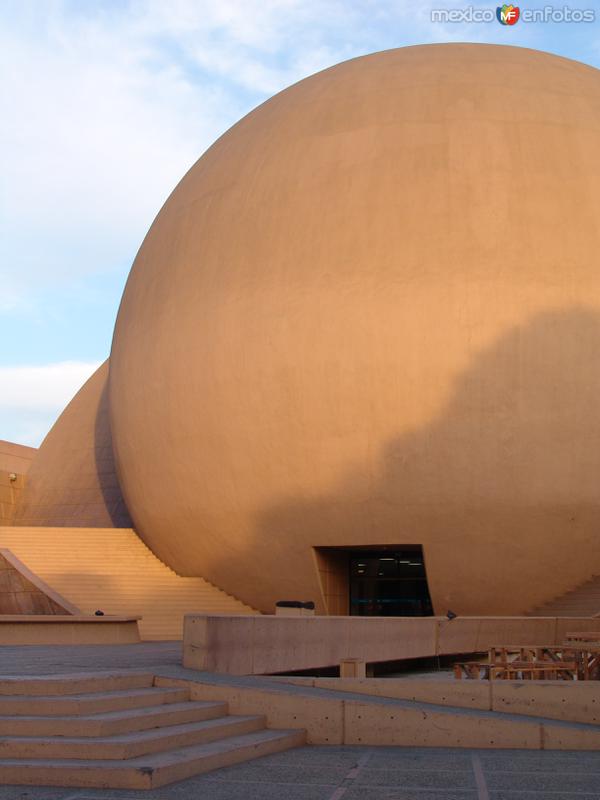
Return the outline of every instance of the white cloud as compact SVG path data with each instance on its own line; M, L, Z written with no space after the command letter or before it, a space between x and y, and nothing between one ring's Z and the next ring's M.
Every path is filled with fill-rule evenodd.
M0 439L37 448L41 444L43 440L55 421L57 414L50 412L22 412L12 418L9 416L3 418L0 430Z
M25 306L33 287L65 283L78 276L102 273L129 265L155 214L179 179L215 138L257 103L291 83L343 59L383 46L381 30L406 18L411 37L425 39L428 26L416 22L408 0L399 0L386 7L373 0L351 3L334 0L135 0L120 3L17 0L5 0L0 11L0 104L3 189L0 198L0 285L4 288L0 309Z
M79 300L71 288L93 275L122 274L133 258L153 218L179 179L215 138L266 96L309 74L361 51L378 48L374 39L368 44L369 18L380 19L379 3L368 0L351 4L335 0L139 0L87 3L64 0L4 0L0 8L0 153L2 180L0 199L0 319L25 331L11 352L13 362L20 346L25 363L35 357L35 338L71 317L81 321L69 308ZM97 364L64 361L40 367L0 367L0 437L35 444ZM408 4L400 0L394 13Z
M86 381L100 365L98 362L65 361L65 362L36 366L8 366L0 367L0 411L13 410L31 412L60 412L68 403Z
M2 237L5 249L0 266L12 297L26 291L33 281L52 281L100 271L130 260L157 211L182 175L211 143L250 106L302 75L303 47L290 41L294 23L308 24L317 15L316 5L296 2L247 3L233 2L204 3L182 0L176 3L138 2L105 8L64 3L7 4L13 12L0 29L0 112L3 118L0 147L3 154ZM337 59L336 54L324 49L317 60L317 68Z
M175 183L227 122L228 102L215 87L192 85L175 64L164 62L152 63L152 53L130 26L113 32L105 21L48 19L42 36L18 35L4 27L0 39L0 54L3 164L2 235L8 251L3 254L2 267L11 295L27 290L33 281L53 282L76 275L102 271L131 258L153 217Z

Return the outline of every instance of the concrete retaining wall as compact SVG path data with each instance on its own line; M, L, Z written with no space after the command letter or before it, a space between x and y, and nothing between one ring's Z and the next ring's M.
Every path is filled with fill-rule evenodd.
M491 681L371 678L366 679L280 677L269 679L284 683L380 697L411 700L456 707L506 712L522 715L577 722L596 724L600 723L600 682L594 681L578 682L556 681Z
M451 621L443 617L402 618L350 617L281 617L264 615L248 617L186 615L184 625L184 666L193 669L233 674L270 674L336 666L345 658L360 658L370 663L483 651L494 645L552 645L561 643L568 631L600 631L600 619L535 617L460 617Z
M140 642L137 617L50 616L30 615L0 615L0 645L78 644L123 644Z
M215 681L210 678L189 680L158 676L154 681L157 686L188 685L191 700L227 701L231 714L264 714L269 728L305 728L308 744L383 745L441 747L579 750L600 750L600 730L595 726L506 714L495 714L485 709L472 708L468 710L424 703L418 704L390 698L388 702L381 698L359 698L343 692L300 690L281 684L281 688L240 683L236 679Z

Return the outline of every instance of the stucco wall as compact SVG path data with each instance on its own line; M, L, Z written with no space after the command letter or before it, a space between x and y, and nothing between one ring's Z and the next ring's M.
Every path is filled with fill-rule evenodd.
M0 525L12 525L17 506L22 495L25 479L24 475L0 469ZM14 480L11 479L11 474L16 476Z
M14 472L22 475L26 474L37 452L36 448L31 447L10 442L4 440L0 440L0 471Z

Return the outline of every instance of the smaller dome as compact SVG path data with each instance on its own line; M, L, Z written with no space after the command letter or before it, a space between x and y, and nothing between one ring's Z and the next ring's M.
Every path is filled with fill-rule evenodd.
M29 470L22 499L16 511L15 524L23 526L121 527L131 527L131 521L123 500L114 465L107 398L108 361L106 361L84 385L63 412L44 440Z

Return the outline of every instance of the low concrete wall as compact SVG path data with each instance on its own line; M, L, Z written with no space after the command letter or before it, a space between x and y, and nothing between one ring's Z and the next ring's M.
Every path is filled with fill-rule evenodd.
M139 642L138 617L51 616L29 615L0 615L0 645L78 644L125 644Z
M184 622L184 667L233 674L268 674L336 666L345 658L360 658L370 663L483 651L494 645L548 645L561 643L567 631L600 631L600 619L535 617L460 617L451 621L443 617L326 617L226 616L186 615Z
M596 724L600 723L600 682L594 681L579 682L561 681L486 681L445 679L337 678L272 677L268 680L302 686L330 689L335 691L379 697L410 700L461 708L497 711L566 721Z
M239 684L233 682L196 679L190 680L156 676L155 685L160 687L181 685L189 687L191 700L226 701L229 706L229 713L238 715L259 714L266 716L268 728L305 728L308 744L383 745L434 747L580 750L600 750L600 729L594 726L582 726L508 715L492 715L478 709L467 711L424 704L410 707L390 699L388 703L367 698L363 701L340 692L315 695L308 692L287 692L284 685L279 689Z

